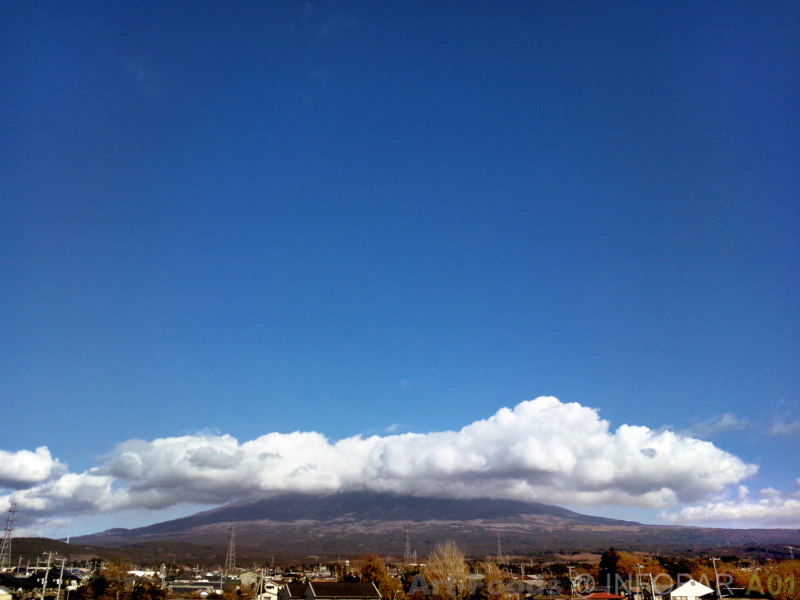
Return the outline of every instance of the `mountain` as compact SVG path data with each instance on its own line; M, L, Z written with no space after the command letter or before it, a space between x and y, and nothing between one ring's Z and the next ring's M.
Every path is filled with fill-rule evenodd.
M293 557L313 555L317 557L374 553L402 556L407 534L419 556L426 556L438 542L452 538L472 556L496 555L499 538L505 553L516 555L561 551L600 550L612 544L616 547L655 552L705 548L771 544L797 544L797 530L733 530L706 528L654 526L634 522L583 515L552 505L507 500L422 498L365 492L343 492L326 495L286 494L272 498L231 504L183 518L134 529L116 529L72 539L77 543L110 547L159 542L200 544L207 548L226 548L233 521L238 555Z
M186 533L205 526L236 521L242 524L265 521L280 523L292 523L304 521L315 521L320 523L401 522L418 523L430 521L504 521L536 518L574 524L599 525L639 525L637 523L587 516L552 505L506 500L473 499L461 500L412 497L363 492L344 492L327 495L288 494L269 499L230 504L187 517L130 530L113 529L103 534L124 537L157 536Z

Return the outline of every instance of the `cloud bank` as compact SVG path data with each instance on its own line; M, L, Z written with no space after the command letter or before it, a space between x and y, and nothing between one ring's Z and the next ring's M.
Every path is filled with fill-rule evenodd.
M716 502L708 502L698 506L690 506L673 513L666 512L661 516L666 520L683 524L715 524L727 526L747 526L757 522L760 527L797 527L800 522L800 491L789 494L769 488L760 491L757 499L750 498L750 491L741 485L738 499ZM800 489L800 478L796 482Z
M231 436L208 433L146 441L130 440L119 444L103 464L82 473L71 473L44 448L3 455L3 485L8 493L0 498L0 505L16 501L20 508L44 515L74 515L137 509L162 509L181 504L220 504L239 499L261 497L286 491L324 493L342 490L367 490L424 496L469 498L488 497L588 506L613 505L667 509L690 503L722 501L727 488L755 473L757 468L705 441L672 432L625 424L611 432L608 422L600 418L597 410L543 396L475 422L457 431L347 438L334 442L317 432L271 433L241 443Z

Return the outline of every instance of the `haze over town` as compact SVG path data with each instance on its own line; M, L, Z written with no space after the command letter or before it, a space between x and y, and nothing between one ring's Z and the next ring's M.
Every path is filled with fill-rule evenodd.
M433 3L418 2L130 3L4 2L0 20L0 316L0 395L5 425L0 448L0 511L17 503L19 535L62 537L162 521L226 503L292 492L375 491L448 498L498 498L544 502L588 514L664 524L800 528L800 112L800 6L796 3L715 2Z

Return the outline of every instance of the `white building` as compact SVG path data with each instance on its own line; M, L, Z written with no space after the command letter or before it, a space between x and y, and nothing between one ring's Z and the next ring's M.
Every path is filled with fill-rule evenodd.
M696 600L702 596L714 592L714 590L703 584L693 579L691 579L683 583L676 585L661 593L660 596L663 600Z
M283 585L283 582L279 582L271 579L264 579L261 584L260 593L259 592L255 600L277 600L280 590Z

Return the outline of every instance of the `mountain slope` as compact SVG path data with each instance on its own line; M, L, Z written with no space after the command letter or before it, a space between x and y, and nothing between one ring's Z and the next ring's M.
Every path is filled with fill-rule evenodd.
M291 523L300 521L335 522L391 522L404 521L418 523L429 521L519 520L528 517L550 517L574 524L597 525L638 525L631 522L587 516L552 505L506 500L472 499L463 500L409 497L365 492L345 492L327 495L288 494L269 499L231 504L190 516L128 531L130 536L167 534L183 532L199 527L228 522L232 519L238 522L270 521L280 523Z
M188 543L224 548L229 536L231 521L235 520L237 552L257 556L273 553L281 557L328 556L374 553L400 555L408 534L415 550L425 557L439 541L454 540L472 556L496 555L498 535L509 555L585 549L601 550L609 545L655 552L729 546L796 543L798 532L794 530L732 530L705 528L653 526L627 521L588 516L551 505L504 500L473 499L469 500L421 498L364 492L349 492L325 495L286 494L274 498L230 504L183 518L134 529L117 529L73 539L76 543L118 547L153 542Z

